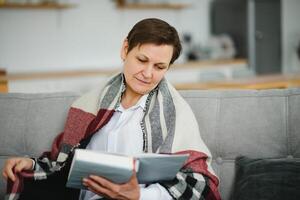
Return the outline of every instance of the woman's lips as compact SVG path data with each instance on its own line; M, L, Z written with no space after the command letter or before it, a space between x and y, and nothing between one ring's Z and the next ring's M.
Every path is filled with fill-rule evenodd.
M136 78L138 81L143 83L144 84L150 84L152 82L142 80L138 78Z

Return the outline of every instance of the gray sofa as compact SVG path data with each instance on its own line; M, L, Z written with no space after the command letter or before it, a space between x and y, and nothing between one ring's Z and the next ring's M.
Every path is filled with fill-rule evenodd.
M245 155L254 157L271 158L300 158L300 89L285 89L263 90L259 91L253 90L211 91L181 91L182 95L191 106L197 118L202 136L211 151L213 155L213 167L220 178L220 188L221 195L224 200L230 199L231 194L233 190L235 174L235 158L240 155ZM4 160L8 157L18 155L24 155L37 156L42 152L50 148L51 142L55 135L63 130L64 123L68 108L73 100L79 96L72 93L51 93L49 94L0 94L0 166L2 171ZM3 199L5 188L5 181L1 177L0 188L0 199Z

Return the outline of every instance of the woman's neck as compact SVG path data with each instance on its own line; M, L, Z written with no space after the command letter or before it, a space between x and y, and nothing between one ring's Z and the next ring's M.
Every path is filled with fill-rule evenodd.
M122 106L126 109L131 107L135 105L136 105L136 104L143 95L135 93L133 93L128 90L126 90L122 96L121 101Z

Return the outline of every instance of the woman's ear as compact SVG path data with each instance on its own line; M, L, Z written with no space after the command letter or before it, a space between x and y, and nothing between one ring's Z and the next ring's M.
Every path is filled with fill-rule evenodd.
M126 38L123 42L123 44L121 50L121 59L124 61L126 58L128 51L128 41Z

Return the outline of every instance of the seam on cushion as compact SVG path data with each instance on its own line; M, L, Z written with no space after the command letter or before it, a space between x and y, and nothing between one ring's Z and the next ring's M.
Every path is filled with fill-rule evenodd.
M261 97L279 97L296 96L300 96L300 93L295 93L275 94L261 94L257 93L255 94L253 93L252 95L246 94L248 95L240 94L230 94L235 96L224 96L224 93L214 94L214 96L207 96L201 97L203 96L197 96L198 94L196 91L196 97L195 94L193 96L189 95L187 96L184 94L180 94L184 97L193 98L213 98L211 99L218 98L229 98L227 99L235 98L252 97L252 98Z
M29 116L28 114L31 102L32 101L28 99L27 102L27 107L25 113L25 121L24 119L25 123L24 126L25 126L24 131L22 131L23 148L23 153L24 155L26 151L27 153L27 141L25 137L26 134L27 136L26 132L27 134L29 129L28 126L28 116Z
M73 97L79 97L75 95L63 95L61 96L56 96L40 97L12 97L14 96L0 97L0 98L11 99L27 100L29 100L29 101L34 99L34 100L49 99L65 98L68 97L66 98Z
M265 98L268 97L285 97L300 96L300 94L283 94L281 95L257 95L253 96L253 95L235 96L221 96L219 95L214 97L212 96L208 97L194 96L188 96L188 98L200 98L215 99L219 98L228 99L245 98L250 98L265 97ZM187 96L181 95L185 98L187 98Z
M286 154L289 155L290 152L289 147L289 142L288 127L288 105L287 107L288 102L287 101L288 97L285 97L284 100L284 109L285 113L284 111L285 122L284 120L285 126L285 131L286 143L285 147L286 145L286 152L287 150Z
M290 131L289 119L290 115L288 114L290 114L289 109L289 99L288 95L285 99L285 107L286 123L285 121L286 125L286 138L287 136L286 140L287 144L286 143L287 149L287 155L291 155L292 151L291 153L291 148L290 141L291 143L290 136L291 136Z
M220 135L219 137L220 131L220 118L221 114L220 116L221 108L221 102L222 98L221 97L217 99L217 103L216 116L216 123L215 127L214 136L216 142L215 145L217 156L221 156L221 145L219 141Z
M219 157L221 157L221 150L220 146L219 141L220 136L217 134L220 134L219 129L220 131L220 113L221 97L220 97L215 100L217 101L216 104L217 106L215 116L216 121L215 124L214 133L214 137L215 143L214 143L216 151L216 158L214 158L215 160ZM219 178L222 177L224 172L220 169L222 167L217 165L219 164L216 164L218 172L216 172L219 176ZM223 190L223 189L222 185L224 184L219 183L219 186L218 186L221 191Z

